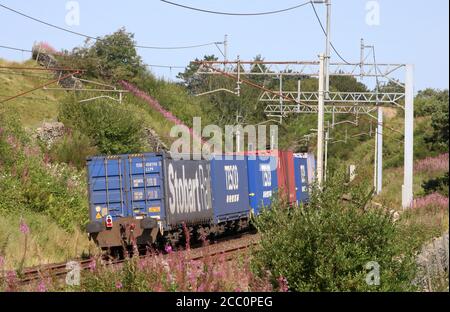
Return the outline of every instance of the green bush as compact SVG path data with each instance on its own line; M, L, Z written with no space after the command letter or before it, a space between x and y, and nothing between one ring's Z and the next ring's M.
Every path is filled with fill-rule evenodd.
M67 230L72 230L74 225L83 225L87 220L87 201L85 180L81 178L81 174L72 168L58 164L51 164L44 161L44 157L37 146L29 140L21 127L10 117L6 118L0 114L1 125L0 138L0 213L17 215L25 211L44 213L52 217L58 224Z
M397 225L392 222L390 214L380 209L367 208L368 198L366 186L346 186L344 175L336 174L329 177L322 193L314 188L309 206L291 207L277 200L270 209L266 209L256 221L256 226L261 234L261 248L255 250L254 269L261 273L269 270L274 279L281 277L286 278L292 291L397 291L410 290L415 271L414 259L411 252L402 249L402 245L397 242L399 230ZM380 285L368 285L366 278L370 272L370 268L365 267L373 261L380 267ZM342 200L344 196L352 199L348 201Z
M449 148L449 103L448 102L444 103L437 103L434 108L431 118L431 126L433 130L431 134L427 135L425 138L425 142L429 143L432 150L443 152L447 152Z
M443 175L435 178L432 178L422 183L422 187L424 191L425 195L431 194L432 193L437 192L447 197L449 196L449 172L447 172Z
M62 140L58 142L53 145L50 151L50 155L53 161L66 163L74 166L78 169L83 169L86 163L86 157L97 154L97 149L93 145L90 139L86 136L76 130L71 133L66 135Z
M444 104L449 102L449 95L448 90L437 90L429 88L424 90L420 90L415 98L415 105L414 103L415 111L415 116L419 117L426 116L431 116L436 110L436 106L442 103Z
M114 154L142 152L143 146L143 122L140 117L135 114L133 110L123 104L113 103L104 100L100 100L84 103L79 103L76 97L67 97L61 105L59 117L62 122L68 127L78 131L92 140L100 153L105 154Z

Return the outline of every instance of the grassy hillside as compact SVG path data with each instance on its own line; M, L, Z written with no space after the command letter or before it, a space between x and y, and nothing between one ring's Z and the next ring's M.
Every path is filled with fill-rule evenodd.
M58 100L65 95L61 92L48 91L40 89L26 95L1 104L1 109L9 114L19 116L24 127L35 129L44 121L51 121L56 120L58 113ZM52 75L42 71L20 71L0 68L0 101L17 94L37 87L41 84L45 83L52 79ZM8 66L39 67L34 61L29 61L21 63L10 62L0 59L0 66Z

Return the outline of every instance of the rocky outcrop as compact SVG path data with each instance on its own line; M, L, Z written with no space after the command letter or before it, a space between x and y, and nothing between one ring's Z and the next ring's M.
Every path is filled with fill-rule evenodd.
M53 54L48 52L44 50L40 50L38 45L33 47L32 54L33 59L41 66L47 68L58 68L59 66L58 61ZM67 77L58 81L58 85L63 88L78 89L82 89L83 85L80 80L74 77ZM68 73L65 71L56 70L52 73L54 73L54 79L58 79Z
M168 151L169 149L167 145L162 141L158 135L153 129L149 128L144 128L145 132L147 141L149 146L150 146L151 151L158 152L164 151Z
M64 136L65 130L64 124L60 122L44 122L41 127L37 128L36 131L36 136L37 138L45 143L47 147L51 147L55 142Z

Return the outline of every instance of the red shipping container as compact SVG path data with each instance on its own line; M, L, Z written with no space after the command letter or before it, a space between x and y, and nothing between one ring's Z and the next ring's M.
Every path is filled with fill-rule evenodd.
M296 189L294 169L294 159L292 151L284 151L278 150L278 164L277 168L278 178L278 188L279 196L283 199L287 201L292 205L296 203Z
M295 179L295 174L294 157L292 151L274 150L259 150L257 151L249 151L237 153L232 154L239 155L244 155L249 156L253 155L268 156L272 156L277 158L277 162L278 196L282 199L286 201L291 205L296 205L297 193Z

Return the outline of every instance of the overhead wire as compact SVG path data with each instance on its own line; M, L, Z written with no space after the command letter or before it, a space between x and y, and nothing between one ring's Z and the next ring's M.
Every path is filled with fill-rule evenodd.
M173 65L169 65L151 64L145 64L146 66L151 67L169 68L173 68L176 69L176 68L181 69L185 68L185 66ZM0 48L24 52L28 52L32 53L32 50L30 50L14 47L10 46L0 45ZM47 54L51 54L53 53L49 53L45 52Z
M239 16L256 16L267 15L276 14L293 10L305 6L311 2L312 1L308 1L288 8L278 10L262 12L245 13L227 12L216 11L203 9L195 7L184 5L177 3L165 0L160 0L160 1L165 3L171 5L191 10L206 13L214 14L218 15Z
M78 71L70 73L58 78L51 81L47 82L44 84L29 90L22 92L21 93L10 97L6 99L0 100L0 104L4 103L11 100L18 98L32 92L50 85L70 77L75 74L77 74L80 72Z
M21 99L36 100L54 101L58 101L57 100L49 97L44 97L26 96L22 96L20 97ZM0 97L5 97L7 98L12 97L15 95L10 95L0 94Z
M0 48L12 50L23 52L28 52L32 53L32 51L30 50L18 48L13 47L9 46L0 45Z
M30 19L34 21L56 29L76 35L83 37L87 39L91 39L97 41L101 41L102 38L93 36L78 32L62 27L56 25L37 18L24 13L4 5L0 3L0 7L10 11L19 15L26 18ZM188 49L201 47L213 45L217 44L221 44L224 42L209 42L209 43L181 46L161 46L139 45L135 45L136 48L149 49L174 50L177 49Z
M151 64L145 64L145 66L150 67L170 68L181 68L179 69L185 68L185 66L173 65L169 65ZM24 52L28 52L32 53L33 51L30 50L13 47L10 46L0 45L0 48L11 50ZM16 74L20 75L22 73L18 73L4 72L7 73ZM53 53L49 53L45 52L47 54L51 54ZM24 74L22 74L25 76L28 76ZM1 71L0 71L1 74L3 72ZM32 75L27 75L30 76Z
M313 1L307 1L292 7L287 8L278 10L263 12L246 13L232 12L227 12L208 10L181 4L166 0L160 0L161 2L186 9L212 14L234 16L256 16L265 15L276 14L292 10L311 4L312 7L317 20L325 35L327 35L327 31L325 29L316 9ZM331 42L330 44L331 47L336 54L342 61L348 65L352 64L346 60Z
M182 46L174 46L170 47L168 46L164 47L160 46L149 46L135 45L136 48L147 49L165 50L169 50L188 49L202 47L215 45L224 43L222 42L211 42L207 43L194 45Z
M317 20L325 36L327 36L327 31L326 31L320 18L313 2L311 0L310 2ZM349 62L344 58L342 56L331 42L330 41L330 45L333 50L336 54L342 61L348 65L351 65L351 63Z
M28 77L40 78L44 79L48 79L51 77L51 73L48 73L48 76L43 75L39 74L24 72L17 72L9 70L0 70L0 74L7 75L12 75Z
M149 67L166 68L172 68L176 69L176 68L180 69L184 69L185 68L184 66L166 65L161 65L151 64L147 64L145 65Z

